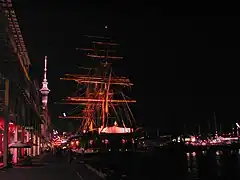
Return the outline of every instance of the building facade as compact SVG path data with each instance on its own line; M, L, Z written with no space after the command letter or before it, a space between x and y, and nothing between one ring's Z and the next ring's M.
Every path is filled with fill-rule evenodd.
M39 155L41 150L41 143L43 136L41 133L41 128L42 124L45 124L44 116L42 116L42 112L41 95L39 91L38 84L29 76L29 68L31 65L18 22L17 21L16 15L10 0L4 0L0 2L0 76L0 166L4 161L3 155L8 153L5 151L8 150L13 154L13 162L17 162L18 158L22 156L27 152L30 156ZM19 141L23 143L30 143L33 148L27 149L20 149L22 150L6 148L6 142L8 142L8 146L12 143L16 142ZM4 127L8 128L8 133L4 132Z

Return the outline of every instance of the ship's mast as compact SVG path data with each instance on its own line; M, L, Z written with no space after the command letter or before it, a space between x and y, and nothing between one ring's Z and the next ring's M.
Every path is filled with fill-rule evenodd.
M124 97L121 99L113 99L114 93L111 87L112 85L119 86L128 87L133 85L129 79L125 77L119 77L113 76L111 64L109 61L123 59L123 57L118 56L109 54L116 52L112 47L114 46L118 46L119 44L112 42L106 42L106 38L98 37L91 37L99 40L92 41L93 48L77 48L77 50L83 51L87 57L90 57L95 60L100 60L102 69L101 73L97 73L93 75L88 73L89 74L67 74L60 80L76 81L78 84L82 84L87 86L84 97L68 97L64 99L60 103L64 104L85 105L85 109L82 111L84 116L72 116L64 117L60 116L59 118L74 119L81 119L83 123L82 128L91 130L97 123L94 119L94 115L97 109L101 110L101 115L99 115L101 123L100 124L101 130L108 125L109 113L109 107L113 108L116 113L115 107L121 104L133 103L137 101L133 100L129 100ZM88 68L82 68L85 69L90 69ZM130 110L128 106L126 107ZM96 47L99 46L99 48Z

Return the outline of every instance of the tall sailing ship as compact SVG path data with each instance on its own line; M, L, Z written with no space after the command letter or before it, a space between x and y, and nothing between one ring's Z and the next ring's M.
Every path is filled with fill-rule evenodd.
M86 57L95 61L99 61L99 66L96 68L89 68L81 67L82 71L86 71L86 73L80 74L66 74L60 79L67 81L74 81L77 83L78 91L78 95L74 97L67 97L59 103L75 105L78 107L78 112L73 116L61 116L58 118L71 119L75 119L80 121L80 125L79 132L85 132L94 131L100 133L132 133L136 123L135 119L130 107L131 104L136 102L124 94L125 91L130 89L133 84L129 78L116 76L113 70L112 64L113 62L124 58L116 55L116 47L120 45L114 42L109 38L104 37L86 36L91 42L91 47L87 48L76 48L83 52Z

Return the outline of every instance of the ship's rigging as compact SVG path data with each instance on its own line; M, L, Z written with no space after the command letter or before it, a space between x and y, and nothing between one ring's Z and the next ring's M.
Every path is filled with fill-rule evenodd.
M81 67L81 69L88 72L84 74L65 74L60 80L75 81L80 88L82 89L78 91L78 95L74 97L67 97L58 103L65 104L77 105L77 109L79 109L75 115L67 116L59 116L59 118L70 119L77 119L81 121L81 125L79 131L88 130L86 131L98 130L98 132L113 133L122 133L131 132L133 127L136 125L134 117L128 103L134 103L137 101L132 100L123 93L124 89L130 88L133 84L128 77L119 77L115 75L111 65L112 62L123 59L123 57L112 54L117 51L113 48L120 45L114 42L113 42L108 38L88 36L92 43L92 48L76 48L85 53L83 54L94 60L99 60L100 64L99 68L89 68Z

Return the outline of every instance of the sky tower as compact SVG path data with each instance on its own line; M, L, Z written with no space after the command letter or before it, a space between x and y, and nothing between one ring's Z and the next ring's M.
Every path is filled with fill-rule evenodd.
M47 56L45 56L45 60L44 71L44 76L42 84L42 89L41 87L40 91L42 95L42 105L43 109L47 109L48 97L48 95L50 91L48 87L47 76Z

